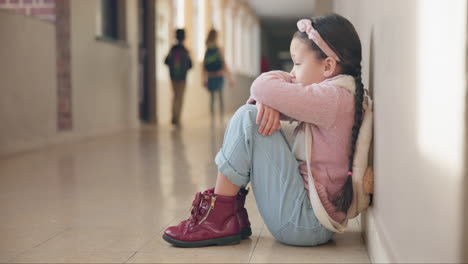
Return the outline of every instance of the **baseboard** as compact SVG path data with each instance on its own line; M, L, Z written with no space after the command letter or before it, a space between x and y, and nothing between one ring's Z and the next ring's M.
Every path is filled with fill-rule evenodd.
M362 227L364 239L367 249L371 263L395 263L395 260L388 245L387 241L383 232L378 226L374 213L373 208L368 208L365 214L362 218Z
M11 143L9 146L0 146L0 159L8 158L12 156L19 155L44 149L45 148L51 147L63 144L69 144L78 142L83 140L87 140L100 137L127 132L140 129L142 127L140 123L135 122L129 127L115 127L111 129L104 130L104 129L92 131L85 131L85 132L73 130L72 131L56 132L54 134L50 134L27 141L23 142L20 141Z

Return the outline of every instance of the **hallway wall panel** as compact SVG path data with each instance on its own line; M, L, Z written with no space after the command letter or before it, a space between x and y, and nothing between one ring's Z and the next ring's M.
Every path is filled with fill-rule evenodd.
M463 220L462 187L464 163L465 88L466 2L430 0L414 1L372 1L368 0L352 1L339 0L334 2L335 11L350 19L360 35L363 48L363 82L373 93L375 105L374 150L375 186L374 204L368 212L365 227L371 261L410 262L459 262L461 257L461 243Z

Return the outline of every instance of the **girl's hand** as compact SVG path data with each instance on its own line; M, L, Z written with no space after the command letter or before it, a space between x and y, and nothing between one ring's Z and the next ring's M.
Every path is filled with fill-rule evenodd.
M280 112L268 106L261 104L257 102L257 106L258 112L256 120L256 124L260 124L259 130L258 132L262 134L264 136L268 135L272 135L275 130L277 130L281 129L280 116Z

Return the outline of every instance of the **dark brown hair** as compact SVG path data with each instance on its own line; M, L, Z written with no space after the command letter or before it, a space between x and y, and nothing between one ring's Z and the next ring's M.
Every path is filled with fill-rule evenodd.
M217 31L215 29L211 29L208 34L206 40L205 44L208 46L210 44L216 44L217 38Z
M364 89L361 78L361 62L362 56L361 43L358 35L353 25L347 19L340 15L333 13L327 15L311 18L313 26L324 40L337 55L341 61L336 63L341 66L342 72L340 73L353 76L356 84L355 97L355 105L354 124L352 128L351 148L350 151L348 167L350 173L353 169L353 162L357 139L362 121L362 116L363 112L362 105L364 93ZM352 175L349 175L338 196L333 199L333 203L339 211L346 213L351 205L353 198ZM312 40L308 39L307 34L297 31L293 36L306 42L311 49L317 52L319 59L324 59L328 57Z

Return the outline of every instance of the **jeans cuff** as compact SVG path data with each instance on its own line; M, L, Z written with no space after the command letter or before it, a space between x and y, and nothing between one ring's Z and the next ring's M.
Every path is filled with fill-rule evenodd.
M215 161L218 167L218 171L227 177L231 182L239 187L245 187L248 183L250 179L249 176L242 175L239 173L231 166L226 158L222 152L222 150L220 150L216 156Z

